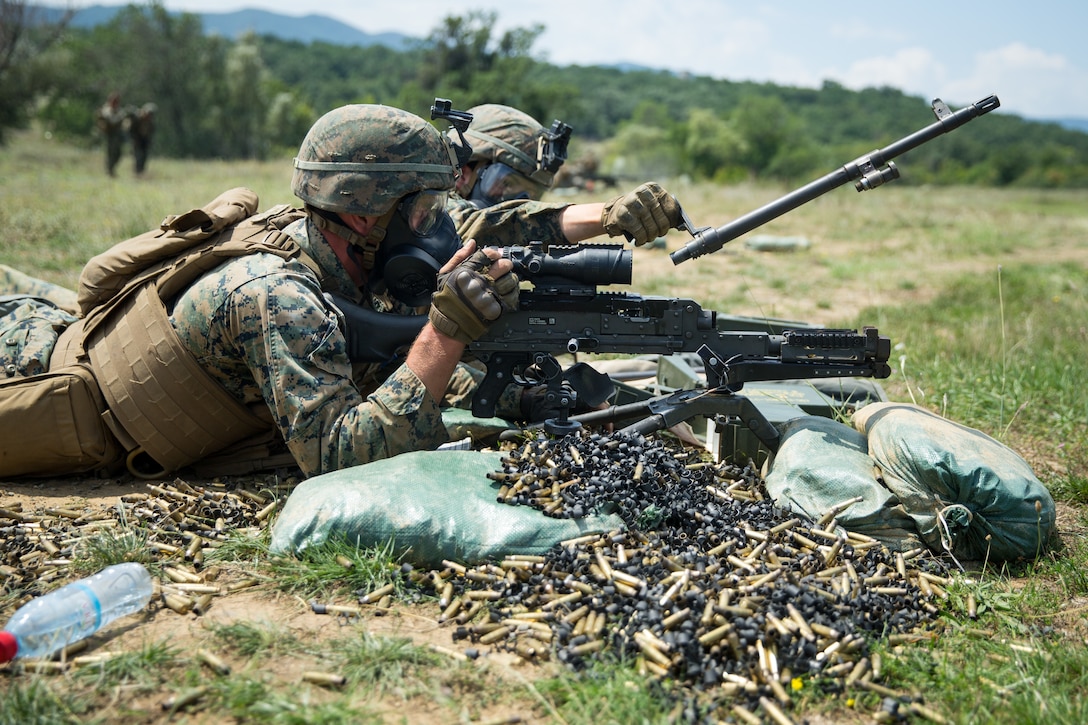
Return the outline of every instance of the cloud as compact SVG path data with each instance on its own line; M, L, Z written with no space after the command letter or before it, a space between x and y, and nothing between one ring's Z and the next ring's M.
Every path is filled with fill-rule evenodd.
M1051 53L1016 41L998 48L979 52L974 55L971 71L966 75L950 83L949 96L956 96L966 100L973 96L995 93L1001 98L1003 109L1036 118L1056 118L1066 116L1088 116L1088 71L1073 64L1063 54Z
M1077 67L1063 54L1045 51L1017 41L994 48L977 51L958 66L949 66L927 48L915 45L898 49L891 53L859 59L842 68L833 66L807 70L811 77L832 79L851 89L888 86L926 98L939 96L955 107L974 102L993 94L999 95L1004 111L1035 118L1088 117L1088 70ZM805 77L795 69L790 77L801 78ZM778 62L783 68L789 59L780 57ZM863 32L859 25L850 32Z
M854 62L844 72L826 71L827 76L836 80L849 88L857 90L868 87L892 86L912 93L944 85L948 72L942 63L936 59L930 50L922 47L915 46L901 49L891 55L871 57Z

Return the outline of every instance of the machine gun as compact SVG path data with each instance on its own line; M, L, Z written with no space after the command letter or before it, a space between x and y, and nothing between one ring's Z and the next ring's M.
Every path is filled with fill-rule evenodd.
M632 252L616 244L583 244L550 248L546 253L538 242L529 246L504 248L502 255L513 262L515 272L534 287L521 290L518 311L504 313L468 350L486 366L486 374L472 400L472 413L479 418L493 415L497 398L508 384L544 385L559 415L544 424L548 433L565 434L585 423L642 418L628 429L648 433L699 415L715 414L739 419L772 449L777 447L778 432L748 399L736 394L746 381L855 377L886 378L889 374L890 341L871 327L862 330L820 329L785 330L782 335L719 329L715 312L703 309L695 300L599 291L597 286L631 282ZM568 413L581 396L591 406L603 403L602 390L610 392L611 384L605 375L585 368L563 371L555 356L577 352L668 355L693 351L703 360L708 382L707 390L686 391L571 417Z
M771 450L777 449L778 432L749 400L738 394L745 382L846 377L889 377L890 340L872 327L855 330L802 328L776 334L720 329L715 312L705 310L694 300L600 291L599 286L631 283L632 252L612 243L545 247L538 242L502 250L520 278L533 286L521 291L518 311L503 314L468 350L488 369L471 402L475 417L492 417L499 394L510 384L547 386L547 402L560 412L544 424L549 433L564 434L583 424L635 420L626 430L648 433L700 415L722 416L742 422ZM683 211L679 227L694 237L686 246L670 255L675 264L719 250L724 244L852 180L859 192L874 188L900 177L892 159L1001 106L995 95L954 112L938 98L931 103L937 122L849 164L720 228L697 228ZM667 355L694 352L703 360L708 388L660 396L641 402L570 416L578 400L592 408L606 400L613 386L606 376L582 365L563 371L555 356L578 352ZM370 313L355 321L364 327L364 334L355 337L353 359L383 357L391 344L409 343L413 331L424 324L423 316L399 325L398 335L375 334L384 315Z

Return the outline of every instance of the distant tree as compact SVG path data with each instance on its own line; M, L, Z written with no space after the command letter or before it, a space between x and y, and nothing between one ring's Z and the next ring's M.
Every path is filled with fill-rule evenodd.
M57 41L70 20L74 11L69 9L62 12L56 20L47 20L46 9L36 5L29 5L23 0L0 0L0 145L6 142L8 130L25 126L31 116L33 102L39 92L36 68L40 55Z
M421 45L423 55L416 84L405 89L401 97L417 102L422 97L449 97L459 109L486 102L507 104L518 108L544 123L549 123L555 112L551 106L559 99L574 92L528 80L539 61L534 58L531 48L544 30L544 25L536 24L526 28L513 28L500 34L495 29L497 14L493 11L470 11L465 16L446 16Z
M680 171L679 157L668 131L659 127L634 123L629 123L622 126L615 135L607 144L606 169L610 175L623 179L631 180L662 179L674 176Z
M797 126L796 117L792 116L787 106L780 98L760 95L746 97L732 115L733 124L746 145L742 161L753 174L757 174L767 169L775 157L790 142L797 139L796 130Z
M179 157L241 156L246 152L226 137L219 125L221 109L225 107L231 92L226 83L227 54L235 44L219 36L205 36L199 16L187 13L175 14L168 12L159 1L140 6L124 6L108 23L88 30L74 29L53 54L52 63L57 73L53 88L40 110L40 117L59 133L94 139L93 112L111 90L120 92L123 103L137 106L153 101L158 107L155 143L156 154Z
M207 120L215 98L215 76L222 73L224 41L217 37L205 37L200 17L190 13L172 14L156 1L144 6L130 5L115 17L109 27L114 33L113 45L105 45L107 53L112 55L113 85L121 89L127 101L134 103L155 102L159 107L159 120L156 143L161 152L181 156L203 156L216 147L209 143Z
M268 134L266 125L269 103L267 88L269 80L254 33L247 33L227 51L224 80L227 92L224 105L218 110L221 115L220 127L223 132L226 147L234 151L228 155L248 158L263 158L268 148Z
M295 152L301 144L302 140L317 117L313 108L299 99L291 90L280 90L273 95L268 109L266 126L271 150L286 149Z
M697 108L691 110L685 127L686 137L684 148L685 165L695 177L712 179L720 181L733 181L744 175L743 168L743 160L747 150L744 139L729 122L712 111Z

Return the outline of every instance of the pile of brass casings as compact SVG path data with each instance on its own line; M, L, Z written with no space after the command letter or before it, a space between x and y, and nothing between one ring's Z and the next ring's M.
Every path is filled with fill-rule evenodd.
M601 657L634 659L640 671L717 699L725 695L740 712L760 711L771 717L792 706L793 693L806 687L861 690L910 699L881 685L881 658L870 654L872 642L883 638L893 644L933 636L923 630L936 617L948 580L946 566L923 550L892 552L874 538L842 530L833 518L853 502L849 500L814 523L776 507L766 497L761 478L750 468L702 462L697 455L642 436L582 433L555 440L539 437L507 453L502 470L492 473L499 501L536 507L550 517L580 516L603 510L617 512L627 525L623 530L590 534L564 542L539 555L509 556L497 563L466 567L448 560L442 570L408 572L411 581L439 596L440 621L454 626L453 638L468 642L470 656L485 648L510 651L530 660L555 659L577 669Z
M131 548L136 559L163 563L163 584L158 591L165 606L181 613L192 611L198 614L210 606L210 597L227 592L211 583L216 571L203 565L206 553L222 544L234 531L256 531L267 523L279 503L274 490L251 491L247 487L215 483L196 487L179 478L171 483L148 483L146 492L122 495L115 507L95 511L49 508L29 514L18 505L0 509L0 540L2 547L0 566L0 593L22 593L14 603L16 607L51 588L48 583L72 578L70 567L74 558L87 556L89 547L116 542L115 550Z

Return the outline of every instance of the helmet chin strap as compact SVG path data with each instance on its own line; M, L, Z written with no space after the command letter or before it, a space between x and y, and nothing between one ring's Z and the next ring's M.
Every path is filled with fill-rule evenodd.
M381 216L366 236L361 235L346 225L337 214L316 208L311 205L305 205L310 213L310 217L318 228L324 231L328 231L342 238L362 252L360 262L363 269L368 271L374 268L376 260L377 251L386 234L386 230L391 219L396 210L396 204Z

